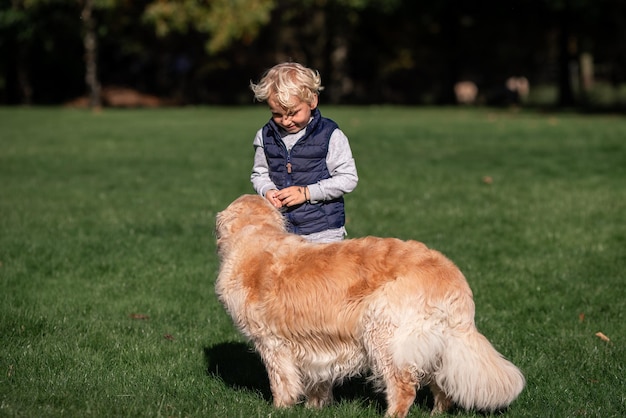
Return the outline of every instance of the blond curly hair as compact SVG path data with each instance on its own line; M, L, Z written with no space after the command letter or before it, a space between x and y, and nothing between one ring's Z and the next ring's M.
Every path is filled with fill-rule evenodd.
M284 109L292 109L297 103L295 99L311 104L316 96L324 89L321 83L321 77L318 71L306 67L298 63L286 62L274 66L265 73L258 84L250 83L250 87L254 94L256 100L260 102L266 102L270 97L274 97Z

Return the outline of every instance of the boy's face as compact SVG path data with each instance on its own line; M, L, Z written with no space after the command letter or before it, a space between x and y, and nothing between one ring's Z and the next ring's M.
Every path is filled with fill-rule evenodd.
M310 104L297 98L293 98L292 101L295 105L289 109L284 109L275 98L274 96L270 96L267 102L271 112L273 121L281 127L291 134L296 133L305 128L309 121L313 110L317 107L318 100L316 95Z

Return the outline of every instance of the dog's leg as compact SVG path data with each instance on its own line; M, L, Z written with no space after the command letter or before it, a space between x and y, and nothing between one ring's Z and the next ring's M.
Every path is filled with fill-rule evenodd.
M410 408L414 401L416 396L417 387L419 383L414 373L410 369L398 370L391 370L391 371L383 376L386 388L387 410L385 415L389 417L397 417L402 418L407 416Z
M306 406L312 408L321 408L328 405L333 402L332 384L329 382L322 382L315 384L306 392L305 396L307 397Z
M399 368L394 361L393 349L391 345L394 332L397 328L392 319L380 314L384 309L374 312L364 318L365 328L363 336L363 341L369 358L372 374L378 387L385 389L387 404L386 417L406 417L410 408L414 401L419 383L418 374L407 367Z
M452 402L436 383L431 382L429 386L434 397L434 404L433 408L431 412L431 416L440 414L445 412L449 409L452 404Z
M265 347L257 345L257 349L261 355L267 371L273 398L273 406L279 408L290 407L297 403L300 397L303 393L303 386L301 380L300 374L294 363L291 352L287 346L274 344L270 347Z

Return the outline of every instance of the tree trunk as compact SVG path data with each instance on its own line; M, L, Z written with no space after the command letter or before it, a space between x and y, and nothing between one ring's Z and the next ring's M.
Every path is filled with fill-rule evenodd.
M29 46L25 45L18 50L16 65L17 78L19 89L20 101L22 105L31 105L32 103L33 89L28 68L29 68L28 52Z
M89 107L95 110L101 108L101 88L97 72L97 48L96 25L93 15L93 0L85 0L81 18L83 19L84 33L85 63L86 68L85 81L88 88L89 98Z
M444 51L442 51L444 59L444 66L440 78L441 87L438 93L437 103L445 105L457 104L454 92L454 86L459 81L459 68L461 64L459 58L460 53L459 48L460 14L459 15L460 3L458 0L452 0L447 3L447 11L444 15L442 22L442 32Z
M342 34L335 33L333 39L331 47L332 49L330 54L331 70L330 102L335 104L339 103L352 92L353 84L348 72L348 59L349 43L346 37Z
M582 92L586 95L592 90L594 82L594 66L593 55L589 52L585 52L580 55L580 87Z
M559 42L559 64L558 68L559 90L559 95L558 104L562 107L569 107L575 105L575 101L573 89L572 74L576 69L571 67L577 63L573 58L575 51L571 51L575 46L575 40L572 35L571 30L571 5L569 0L565 0L564 10L560 13L559 20L560 35Z

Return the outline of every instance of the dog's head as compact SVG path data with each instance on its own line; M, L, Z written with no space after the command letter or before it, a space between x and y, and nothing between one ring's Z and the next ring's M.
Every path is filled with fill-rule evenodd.
M286 231L285 221L281 213L275 208L264 198L258 195L243 195L235 200L224 210L218 213L216 217L216 235L218 248L230 239L234 235L246 227L251 226L262 228L268 228L275 231Z

